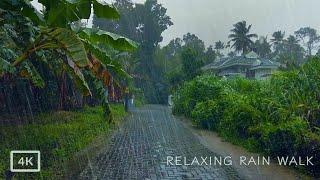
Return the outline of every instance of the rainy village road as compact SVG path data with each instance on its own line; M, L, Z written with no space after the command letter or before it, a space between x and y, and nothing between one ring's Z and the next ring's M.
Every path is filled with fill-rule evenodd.
M168 108L164 106L154 105L149 105L132 111L132 114L126 120L119 130L115 132L110 141L109 145L99 154L93 160L80 175L81 179L172 179L240 179L235 170L230 166L219 165L201 166L197 165L191 166L167 166L167 156L199 157L213 157L218 155L206 148L192 132L183 126L182 122L174 118Z

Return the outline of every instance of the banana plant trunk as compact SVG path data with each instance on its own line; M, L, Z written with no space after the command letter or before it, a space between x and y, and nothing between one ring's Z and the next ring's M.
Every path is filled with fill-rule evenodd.
M64 71L61 75L60 85L59 90L60 88L59 97L59 104L58 109L60 110L64 110L66 107L67 91L66 73Z

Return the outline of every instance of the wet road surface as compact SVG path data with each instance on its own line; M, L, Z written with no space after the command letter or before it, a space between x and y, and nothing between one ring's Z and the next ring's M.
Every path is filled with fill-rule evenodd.
M173 117L168 107L157 105L148 105L134 110L131 115L127 118L119 130L115 132L109 141L108 146L91 161L84 171L80 175L81 179L173 179L240 179L239 175L235 171L232 166L222 165L206 165L204 163L200 166L195 163L193 165L181 165L175 166L171 165L167 165L167 160L168 156L172 157L181 156L187 158L187 164L190 164L195 156L201 162L201 157L220 157L219 155L211 151L201 144L198 138L178 120ZM184 163L183 157L179 164ZM210 163L207 158L206 163Z

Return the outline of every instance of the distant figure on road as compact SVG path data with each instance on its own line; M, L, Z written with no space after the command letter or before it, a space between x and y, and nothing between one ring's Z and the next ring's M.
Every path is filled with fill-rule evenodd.
M127 87L125 88L124 101L125 110L127 113L129 106L129 89Z
M173 105L172 99L173 95L169 95L168 98L168 105L171 106Z
M130 100L130 107L134 107L134 95L132 93Z

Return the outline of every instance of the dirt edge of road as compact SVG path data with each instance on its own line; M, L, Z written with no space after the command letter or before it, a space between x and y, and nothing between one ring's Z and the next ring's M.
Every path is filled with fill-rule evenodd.
M301 179L306 180L313 179L313 178L301 173L295 171L289 167L281 166L273 162L270 163L270 165L256 165L258 166L252 165L248 166L240 165L240 156L253 157L257 159L258 156L262 157L263 156L256 153L249 152L242 147L234 145L228 142L226 142L213 131L204 130L194 127L191 122L182 117L175 117L182 122L184 126L192 132L198 138L200 142L210 150L222 156L231 156L233 160L233 166L240 176L246 179L250 179L255 180L259 179L286 180Z

